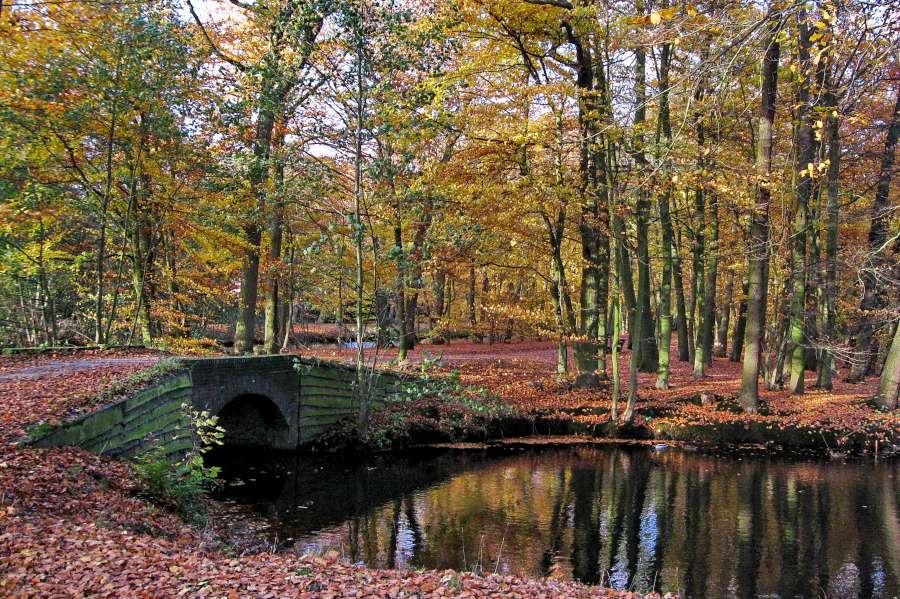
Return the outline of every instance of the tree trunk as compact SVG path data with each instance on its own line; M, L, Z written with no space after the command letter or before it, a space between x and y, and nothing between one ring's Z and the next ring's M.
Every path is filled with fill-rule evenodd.
M693 376L698 377L703 377L705 364L704 347L705 349L704 334L705 328L704 319L706 312L704 307L705 295L705 204L704 190L698 186L695 192L695 205L698 220L693 249L693 269L694 289L693 289L695 322L694 329L694 345Z
M246 246L242 256L239 313L235 329L235 338L234 349L236 353L251 353L254 345L260 257L261 229L259 218L265 212L266 196L266 184L268 177L269 161L275 117L272 105L271 93L275 82L264 82L264 91L261 95L260 108L253 145L253 161L249 170L250 190L256 200L256 214L249 215L242 229Z
M145 174L140 177L139 189L134 194L134 216L131 234L132 269L132 278L136 301L136 323L144 346L151 346L153 337L150 311L150 295L147 286L147 276L151 269L152 255L152 224L146 214L147 207L145 200L149 199L151 179Z
M815 152L814 133L810 119L814 117L810 103L810 34L805 10L801 9L797 15L799 36L798 52L801 71L798 86L797 158L795 168L797 180L792 237L792 252L793 272L790 329L791 364L790 393L798 395L803 394L806 365L805 349L808 344L806 337L806 298L808 274L807 249L807 230L809 222L809 204L813 188L812 170L815 166Z
M470 336L473 338L479 337L477 330L476 290L477 280L476 272L474 264L470 264L469 268L468 287L466 297L467 313L470 330Z
M402 207L399 197L396 193L394 233L394 249L396 256L396 263L397 273L395 285L395 313L398 330L398 362L406 362L408 355L410 338L408 329L409 323L407 316L406 293L406 274L407 262L403 246L402 235Z
M830 109L827 120L828 156L829 163L827 174L827 209L828 219L826 239L826 260L822 315L822 327L823 349L819 363L817 387L826 390L831 390L833 386L832 373L834 366L833 350L832 352L837 294L837 267L839 208L840 141L839 136L839 122L836 113L837 101L830 76L826 83L825 103Z
M729 268L728 273L725 290L725 301L721 308L719 323L714 350L714 356L724 358L727 354L727 341L733 303L734 285L734 270Z
M896 144L900 131L900 94L898 94L888 132L881 163L880 174L872 207L871 223L868 240L868 251L867 262L862 273L864 291L860 307L862 313L856 337L856 347L847 382L859 382L865 377L871 358L871 345L874 329L872 311L880 307L882 303L882 291L878 281L885 274L880 272L887 266L884 255L892 210L889 200Z
M678 338L678 360L684 362L691 362L691 354L684 289L684 283L679 248L675 246L673 256L673 265L674 283L676 299L676 326Z
M627 345L631 350L634 338L634 326L636 310L636 296L634 288L630 253L627 248L625 227L621 217L613 213L612 217L616 240L616 259L621 290L625 305L625 318L628 331Z
M356 372L356 395L358 403L357 432L359 439L365 444L368 440L368 430L370 406L369 378L366 371L364 343L365 335L364 306L364 265L363 261L365 235L362 216L363 190L363 138L367 119L366 108L366 90L363 74L365 62L363 48L366 41L361 31L357 28L354 34L356 46L356 85L354 169L354 192L352 229L355 251L355 284L356 358L355 362ZM365 14L359 15L360 21L364 20Z
M493 344L494 340L493 333L494 325L493 318L489 316L488 308L491 285L486 268L482 277L482 289L480 307L480 317L482 333L478 336L480 337L487 332L489 344Z
M596 387L600 382L596 372L598 351L600 276L601 237L598 227L598 200L596 186L596 168L592 160L593 154L590 145L594 143L595 131L592 124L596 107L593 88L594 74L590 48L568 27L567 34L576 51L577 74L576 85L579 94L578 111L579 137L579 164L581 213L578 226L581 239L583 264L581 274L579 332L580 340L575 343L575 356L578 373L576 384L581 387Z
M96 289L97 295L95 301L95 343L102 344L106 342L104 331L104 298L105 292L104 288L105 280L106 236L107 218L111 195L113 174L112 169L112 164L118 112L115 101L112 107L107 145L106 160L106 179L101 204L100 219L96 258L97 266L97 278ZM119 68L117 63L116 72L117 81Z
M756 161L759 180L751 216L750 237L750 255L747 318L744 347L742 383L739 401L746 412L753 413L757 411L759 399L758 386L762 337L764 331L767 288L767 265L769 249L769 210L771 198L769 189L772 157L773 127L776 107L778 66L780 55L780 46L778 41L779 23L770 9L768 16L768 34L764 39L764 54L762 66L761 102L759 120L759 139Z
M745 276L742 285L741 298L738 307L737 321L735 325L731 353L730 351L729 360L735 362L741 361L743 347L744 345L748 304L747 301L749 289L749 278Z
M432 343L441 344L445 342L447 338L446 332L435 333L440 329L440 321L445 309L445 291L447 275L446 269L439 267L435 271L432 279L432 286L433 304L429 315L430 327L430 335Z
M705 364L711 367L713 359L712 353L713 347L715 325L716 303L715 299L717 288L719 242L718 197L713 191L709 207L709 244L708 249L709 259L707 266L704 296L703 341L704 346L703 353Z
M693 286L694 307L696 311L693 370L693 376L699 378L705 376L706 357L705 352L706 346L705 339L707 311L705 307L706 294L705 289L706 280L705 273L706 253L705 240L706 216L705 212L706 208L705 188L702 181L697 184L695 191L695 208L697 220L694 239L693 252ZM696 119L697 155L697 168L701 175L705 169L705 127L700 111L694 114ZM705 81L699 84L695 99L698 103L702 101Z
M889 410L895 410L898 406L898 393L900 393L900 326L897 326L888 352L884 367L882 371L878 389L875 399L876 403L883 408Z
M637 400L638 400L638 372L640 363L642 359L641 354L643 350L643 344L638 342L633 345L629 374L629 393L628 398L623 416L623 422L626 424L630 423L633 418ZM642 330L644 321L640 313L643 309L643 304L638 302L634 329L637 340L644 334Z
M613 292L612 307L612 341L611 346L612 362L611 366L612 370L611 406L610 409L610 422L614 425L617 421L621 382L620 378L619 357L619 342L621 326L621 309L617 289Z
M668 157L664 162L661 178L665 187L658 199L661 233L662 277L658 312L659 332L659 356L656 385L657 389L667 389L669 385L669 373L672 318L671 314L672 278L672 256L673 236L670 212L671 178ZM659 118L662 135L662 151L668 156L672 135L669 108L669 79L670 45L664 42L660 54L659 77L660 96L659 101Z
M638 282L637 300L639 305L639 316L642 320L640 329L642 334L635 336L641 345L641 361L639 367L642 372L657 372L658 358L655 340L655 329L650 302L650 266L648 233L649 212L650 208L646 189L639 189L637 204ZM635 111L634 124L636 132L634 138L636 168L641 176L645 176L648 170L647 159L644 153L644 142L642 130L646 121L646 59L645 50L639 46L635 51ZM638 0L639 15L643 13L643 3Z
M284 132L280 132L275 142L273 170L276 196L269 227L268 270L267 276L268 284L265 293L265 301L264 349L267 354L273 354L278 352L280 348L280 335L282 331L279 320L281 312L281 303L284 299L279 296L281 280L280 272L282 247L284 212L284 164L281 151L284 139Z

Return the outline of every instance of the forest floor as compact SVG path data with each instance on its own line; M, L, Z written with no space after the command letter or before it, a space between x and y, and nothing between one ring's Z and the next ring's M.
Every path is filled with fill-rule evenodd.
M200 531L144 498L131 465L72 448L36 449L16 443L35 422L58 422L94 407L113 385L121 385L134 375L154 366L165 354L138 350L121 350L0 357L0 597L158 597L162 596L217 597L517 597L540 598L585 597L635 597L639 595L553 580L533 580L497 575L485 576L453 571L374 570L342 561L334 554L302 557L262 552L241 553L223 542L226 523L219 520L212 508L208 526Z
M656 373L638 373L637 432L646 437L710 444L735 445L739 444L762 445L769 449L812 449L818 451L865 453L874 451L877 440L880 451L891 451L900 438L900 411L882 412L869 405L878 383L874 376L858 384L845 383L843 370L836 374L832 391L816 390L816 372L806 372L804 396L791 396L787 390L767 390L760 384L760 413L748 416L735 403L741 384L741 363L716 357L703 378L694 378L692 363L677 361L677 348L673 347L669 390L655 389ZM606 384L597 389L579 389L556 376L556 345L548 340L489 344L455 341L450 344L417 346L408 356L407 370L415 370L425 360L440 358L438 370L459 372L463 383L484 388L508 404L529 415L571 423L570 432L609 435L610 385ZM321 346L302 351L303 355L348 362L354 360L355 350ZM620 351L621 397L618 410L621 415L628 393L628 377L631 351ZM396 349L380 350L376 358L378 366L395 367ZM570 351L570 371L575 371Z

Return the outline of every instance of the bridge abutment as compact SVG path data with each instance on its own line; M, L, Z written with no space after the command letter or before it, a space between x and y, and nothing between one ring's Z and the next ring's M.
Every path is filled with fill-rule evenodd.
M152 383L137 393L59 426L33 443L40 447L72 445L115 457L133 457L161 446L168 455L184 452L192 443L187 412L181 407L186 404L217 417L226 431L224 440L227 445L252 446L291 450L310 443L342 419L354 417L358 409L355 368L346 365L288 355L183 359L181 370ZM373 377L370 400L381 402L398 388L402 380L396 373L380 372Z

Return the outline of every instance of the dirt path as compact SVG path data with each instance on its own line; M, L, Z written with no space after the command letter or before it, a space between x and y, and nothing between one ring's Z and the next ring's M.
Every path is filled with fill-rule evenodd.
M33 380L50 376L54 377L65 376L97 369L114 369L118 366L152 366L160 360L159 356L137 356L135 357L84 358L78 359L50 359L35 365L24 365L20 367L0 370L0 382L8 382L20 380Z

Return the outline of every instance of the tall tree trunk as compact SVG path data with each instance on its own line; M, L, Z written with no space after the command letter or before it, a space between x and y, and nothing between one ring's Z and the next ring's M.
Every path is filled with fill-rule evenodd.
M413 350L418 342L418 296L419 294L417 285L421 285L421 276L412 276L410 282L411 292L406 299L406 336L407 334L406 346L407 350Z
M658 199L661 233L662 276L658 314L659 328L659 359L656 385L657 389L667 389L669 385L669 376L672 314L671 304L672 288L672 256L673 236L670 212L671 178L668 156L672 139L669 105L669 85L670 44L664 43L661 48L659 70L659 118L662 135L662 151L665 155L661 178L665 187Z
M628 336L627 343L630 350L633 346L634 334L634 326L636 311L636 299L630 253L628 249L624 223L621 217L613 212L612 218L616 239L616 260L620 285L625 305L625 318L628 330Z
M638 190L637 209L638 277L638 291L637 298L641 323L641 334L635 338L641 343L641 361L639 367L642 372L657 372L658 358L655 340L655 330L650 302L650 266L648 228L650 206L646 189L642 188ZM636 168L640 176L648 176L647 159L644 153L644 136L642 130L646 122L646 54L644 48L639 46L635 50L635 76L634 91L635 95L634 138ZM643 14L643 2L638 0L636 7L639 14Z
M366 88L363 75L366 65L364 54L365 39L358 23L354 33L356 49L356 85L354 169L353 234L355 253L355 276L356 366L356 394L358 403L357 432L359 439L365 444L368 440L370 401L369 378L366 371L364 343L365 335L364 306L364 246L365 234L362 216L363 192L363 138L367 119L366 110ZM362 4L363 14L359 15L360 22L365 18L365 4Z
M705 364L711 367L713 359L712 353L714 337L716 306L715 298L717 289L719 247L718 195L714 192L710 194L711 200L709 206L709 239L708 252L709 258L707 265L706 278L704 292L703 343L703 353Z
M705 268L706 260L706 191L704 182L706 166L705 153L709 151L705 146L705 127L702 113L699 108L695 113L697 146L697 167L701 180L696 184L695 195L696 226L693 249L693 286L694 307L696 311L693 371L694 377L705 377L706 351L705 333L707 329L706 318L708 313L705 306L706 296L705 288L706 282ZM698 105L703 101L706 83L704 78L698 86L694 99ZM702 54L706 56L706 50Z
M697 378L705 375L704 368L706 363L704 352L705 347L704 336L705 328L704 319L706 312L704 307L705 295L705 229L706 225L705 210L705 192L699 185L695 192L695 206L697 217L696 230L693 249L693 271L694 287L693 292L695 313L693 375ZM702 124L697 128L702 130Z
M750 238L750 254L747 319L744 346L742 384L739 401L746 412L753 413L757 410L759 399L758 388L762 337L765 325L765 316L767 289L767 267L769 248L769 212L771 197L769 188L772 158L773 127L776 107L778 69L780 46L777 38L780 27L779 21L771 9L767 17L767 34L764 39L764 56L762 62L762 77L758 143L756 161L759 180L751 215Z
M286 287L283 289L285 298L282 302L283 308L283 317L282 323L283 327L281 352L287 352L290 346L292 339L294 316L294 303L296 291L294 262L295 264L295 251L294 240L289 227L286 232L288 236L287 263L289 267L286 282Z
M549 285L556 323L557 331L557 374L561 377L565 376L568 372L568 346L561 299L559 291L560 287L559 279L559 275L554 265L551 264L552 279Z
M578 373L576 384L581 387L595 387L600 383L596 371L598 351L600 276L600 264L601 240L598 225L598 201L596 185L596 168L592 159L594 155L591 148L596 132L592 122L595 118L596 103L593 86L594 78L590 47L568 26L566 30L570 43L575 46L577 70L579 142L579 191L581 206L579 229L581 240L583 264L581 274L579 332L579 341L575 343L575 356Z
M839 211L839 189L840 155L839 121L837 114L837 100L830 75L826 82L825 104L829 109L827 120L828 159L827 182L827 210L828 218L826 238L826 259L822 314L822 326L821 331L824 346L818 366L818 374L817 385L820 389L831 390L833 386L832 373L834 366L834 358L832 349L835 328L837 292L837 266Z
M643 344L639 342L633 344L629 373L629 393L628 398L623 416L623 423L627 424L632 421L638 398L638 373L640 364L642 359L641 354L643 350ZM640 313L643 309L643 303L638 303L635 318L635 324L634 328L636 339L641 339L644 320Z
M253 161L249 170L250 189L256 201L255 214L248 215L242 227L245 244L242 257L239 312L236 324L234 349L236 353L251 353L254 345L259 273L261 234L260 215L264 214L266 201L266 184L268 179L269 161L275 118L273 107L272 90L275 82L263 81L264 91L261 95L260 107L253 144Z
M676 299L676 326L678 338L678 360L684 362L691 362L691 351L686 307L685 303L684 284L679 248L675 246L673 256L673 265L674 283Z
M489 314L488 308L490 300L491 283L486 268L482 276L482 289L480 307L480 319L482 332L478 335L481 336L487 333L489 345L494 343L494 319Z
M610 422L614 424L617 420L618 414L618 405L620 397L621 378L619 364L619 342L621 326L621 310L620 301L617 293L618 289L614 289L612 300L612 341L611 345L612 371L611 404L610 411Z
M594 127L592 147L592 173L597 205L595 209L597 234L599 238L596 258L598 271L597 280L597 296L596 300L598 317L597 372L599 379L604 381L608 379L607 364L607 345L609 341L608 316L610 283L612 267L610 236L611 230L610 204L614 202L615 186L613 171L613 154L610 141L605 132L612 121L612 105L608 79L602 60L604 53L600 41L602 37L595 33L591 37L593 43L595 88L598 97L596 110L598 126Z
M133 194L134 204L133 211L134 215L131 233L132 278L136 301L136 324L141 336L142 345L151 346L153 337L150 308L151 299L147 283L148 274L151 270L151 266L153 258L152 239L152 224L147 214L148 207L146 202L150 197L151 177L147 174L141 174L138 190Z
M565 212L561 210L558 214L555 223L551 223L549 219L545 219L550 239L552 283L551 295L553 299L557 323L558 340L557 347L557 372L561 375L568 373L568 339L574 333L576 325L573 306L569 292L562 255L562 244L565 220Z
M402 232L402 205L399 195L394 192L395 199L394 248L397 272L395 286L395 308L396 322L398 329L398 362L406 362L408 355L410 338L408 329L409 323L407 316L406 288L407 284L407 261L403 247Z
M423 275L424 250L427 234L430 228L433 216L433 200L431 194L426 194L422 207L422 213L414 229L412 249L405 264L406 268L405 272L409 287L411 291L405 302L406 318L406 332L407 338L405 346L408 350L412 350L418 342L418 299L420 291L424 286Z
M875 331L871 312L882 305L882 291L878 281L884 275L880 272L888 266L885 257L887 237L892 211L889 201L890 190L897 139L900 134L900 93L898 93L886 140L881 162L880 173L873 204L870 229L868 239L868 250L867 263L862 271L863 295L860 307L862 314L856 336L856 345L848 382L859 382L865 377L871 358L872 337Z
M813 128L810 119L814 118L810 97L810 86L811 82L810 37L806 11L802 8L797 15L799 38L798 47L800 70L797 99L798 107L797 141L798 149L795 169L797 180L792 237L792 252L793 272L790 327L791 359L790 392L794 394L803 394L806 365L805 349L808 344L806 337L806 299L808 274L807 247L807 230L809 222L809 205L813 189L813 173L816 151Z
M95 343L102 344L106 342L104 331L104 311L105 279L106 237L107 219L112 190L113 168L112 164L118 114L118 105L114 102L112 107L106 152L106 177L103 195L101 201L100 220L96 254L97 270L96 274L97 278L96 288L97 294L95 304ZM117 62L115 80L118 81L119 66Z
M276 196L271 215L269 227L268 270L267 276L268 285L265 291L265 306L264 349L267 354L273 354L278 352L280 348L280 336L282 329L279 319L282 312L281 303L284 299L280 296L281 288L281 261L284 214L284 161L281 155L284 139L284 132L280 131L274 142L274 160L272 166Z

